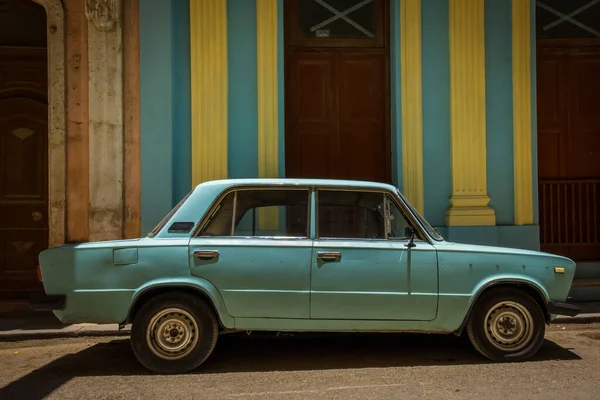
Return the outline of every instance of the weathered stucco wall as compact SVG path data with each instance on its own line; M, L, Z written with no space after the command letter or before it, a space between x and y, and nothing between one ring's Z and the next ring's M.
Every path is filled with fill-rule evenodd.
M48 19L49 85L49 109L50 247L67 243L135 237L139 235L140 180L139 175L139 65L138 0L34 0L45 7Z

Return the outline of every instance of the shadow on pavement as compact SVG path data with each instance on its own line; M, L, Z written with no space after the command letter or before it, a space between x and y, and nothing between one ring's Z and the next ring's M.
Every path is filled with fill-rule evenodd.
M600 314L600 302L580 302L576 304L580 309L580 313L583 314Z
M52 312L38 312L22 317L8 317L0 316L0 331L7 331L16 329L37 330L61 329L69 326L69 324L64 324L60 322Z
M451 336L394 334L356 334L352 335L334 334L302 334L287 336L264 334L240 335L222 335L213 354L194 374L216 374L240 372L294 371L309 370L347 369L478 364L492 363L478 355L466 340ZM94 345L78 353L62 357L0 389L0 399L15 399L19 398L36 399L44 398L75 377L147 375L151 373L139 364L131 350L128 339L119 339ZM554 360L580 360L580 356L547 339L531 362Z

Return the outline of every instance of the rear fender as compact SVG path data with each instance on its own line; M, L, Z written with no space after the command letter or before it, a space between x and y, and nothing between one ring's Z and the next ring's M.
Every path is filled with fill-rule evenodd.
M206 280L195 277L188 278L168 279L158 279L150 281L138 288L134 294L131 306L128 315L126 323L130 323L134 314L141 304L138 304L139 300L145 301L144 296L156 291L161 293L167 291L182 289L188 291L198 292L198 294L207 298L210 302L221 324L225 328L234 328L234 319L228 313L223 300L219 292L215 286Z

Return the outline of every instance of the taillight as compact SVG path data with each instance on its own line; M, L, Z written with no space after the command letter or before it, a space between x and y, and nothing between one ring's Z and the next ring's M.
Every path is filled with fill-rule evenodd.
M37 278L39 282L43 282L41 273L41 269L39 265L37 265L36 270L37 274Z

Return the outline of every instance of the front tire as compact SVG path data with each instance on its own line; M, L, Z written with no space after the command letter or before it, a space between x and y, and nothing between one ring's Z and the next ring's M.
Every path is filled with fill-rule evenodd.
M536 353L542 345L545 334L545 318L542 310L538 303L528 294L519 290L511 288L495 289L485 294L477 301L467 324L467 331L469 339L478 352L489 359L495 361L523 361L528 359Z
M136 357L143 366L153 372L163 374L178 374L190 372L200 366L210 355L214 349L218 336L218 322L214 313L210 307L198 297L185 293L166 293L155 297L143 304L133 320L131 336L131 346Z

